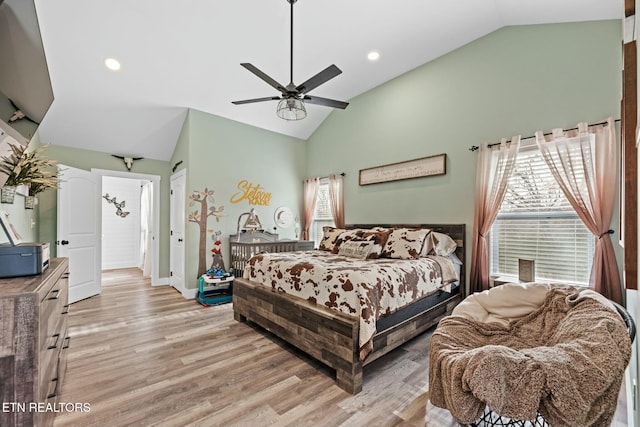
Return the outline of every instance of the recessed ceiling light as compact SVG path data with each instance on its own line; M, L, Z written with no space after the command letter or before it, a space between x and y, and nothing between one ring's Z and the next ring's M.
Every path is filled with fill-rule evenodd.
M106 67L114 71L120 70L121 66L120 62L117 59L113 58L106 58L104 62Z
M371 61L375 61L379 59L380 55L379 52L375 51L368 52L367 59Z

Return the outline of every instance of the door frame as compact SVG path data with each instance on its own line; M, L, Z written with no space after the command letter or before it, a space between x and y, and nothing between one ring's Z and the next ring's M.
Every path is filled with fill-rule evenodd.
M151 276L151 282L152 286L168 285L168 278L160 280L159 275L159 248L160 226L160 185L161 177L157 175L118 171L92 168L91 172L95 173L103 177L107 176L150 181L153 183L153 210L152 215L153 221L152 232L153 236L152 249L152 254L153 262Z
M174 264L174 256L181 257L182 273L183 282L181 288L173 287L178 290L186 299L195 298L197 291L196 289L192 296L192 290L188 289L187 288L185 280L186 274L186 223L180 224L183 237L182 253L174 253L173 236L172 237L173 216L176 209L181 210L186 221L186 198L187 176L186 169L182 169L170 176L170 215L169 222L170 242L169 246L170 258L170 271ZM176 200L171 193L173 190L173 182L178 179L184 180L185 200ZM169 284L173 286L171 283L171 278L169 278Z

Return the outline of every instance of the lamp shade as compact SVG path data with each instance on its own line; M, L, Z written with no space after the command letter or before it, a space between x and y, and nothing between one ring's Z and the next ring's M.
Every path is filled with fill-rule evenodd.
M287 98L280 100L277 106L277 116L285 120L291 121L304 119L307 115L305 107L303 102L296 98Z

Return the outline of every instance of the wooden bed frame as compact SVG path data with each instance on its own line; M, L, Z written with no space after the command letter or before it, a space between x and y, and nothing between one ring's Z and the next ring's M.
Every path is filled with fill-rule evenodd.
M462 264L459 291L448 296L425 311L418 313L395 325L377 333L373 338L373 352L362 362L359 357L359 319L309 302L301 298L285 294L246 279L236 278L233 287L233 301L234 317L238 322L251 321L295 346L336 371L336 384L351 394L356 394L362 390L363 366L373 361L434 326L456 306L465 296L465 268ZM377 224L374 226L427 228L448 234L459 244L455 254L465 262L465 224L423 224L393 225ZM370 228L375 225L354 225L346 228Z

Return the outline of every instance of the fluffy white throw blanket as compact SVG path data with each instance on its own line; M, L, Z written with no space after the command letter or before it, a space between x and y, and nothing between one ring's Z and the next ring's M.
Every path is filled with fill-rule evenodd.
M491 294L493 290L468 297L453 314L440 322L430 341L429 391L432 404L449 410L455 419L464 425L478 420L486 404L500 415L514 419L528 420L535 419L537 409L552 426L596 427L610 425L617 406L617 399L624 373L631 354L631 342L625 325L620 316L607 301L593 291L572 287L539 285L529 288L519 285L504 285Z

